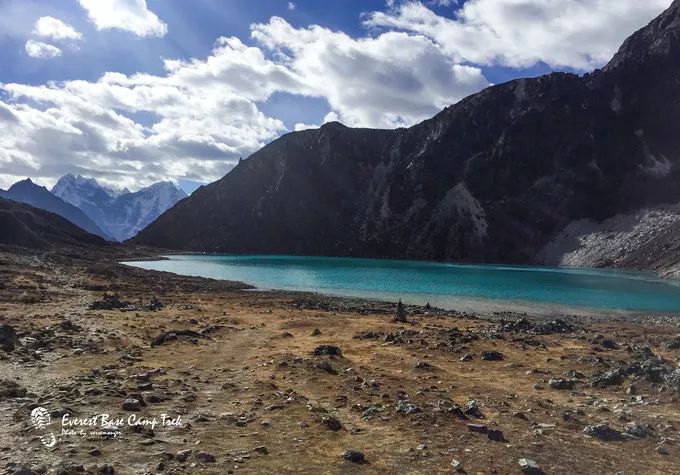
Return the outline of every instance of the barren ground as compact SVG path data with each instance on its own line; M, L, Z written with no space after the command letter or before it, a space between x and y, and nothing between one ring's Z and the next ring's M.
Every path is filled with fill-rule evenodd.
M296 294L244 290L237 284L133 269L105 259L0 253L0 323L12 326L19 340L14 350L0 356L0 467L12 474L23 468L38 473L451 473L456 459L467 473L521 473L519 458L533 459L545 473L680 473L680 379L677 368L680 352L665 345L679 333L675 317L621 321L569 319L566 327L532 320L515 325L432 309L409 308L409 324L394 323L390 306ZM62 416L86 418L102 413L126 419L117 437L62 435ZM126 424L130 414L147 419L181 415L180 427L133 428ZM89 306L107 293L129 303L122 309L90 310ZM31 411L38 406L51 412L51 423L43 430L32 426ZM607 423L614 441L585 434L585 427ZM151 342L162 333L179 330L198 331L152 347ZM366 463L352 463L341 456L348 448L362 451ZM337 346L342 355L313 355L319 345ZM139 411L122 407L126 398L144 402ZM553 389L550 379L565 379L572 389ZM39 438L54 432L57 443L48 449ZM502 360L488 361L480 357L487 351L500 352ZM462 413L468 401L475 401L480 414ZM597 379L621 367L623 376ZM158 310L148 307L153 296L163 305ZM192 450L184 461L182 451Z

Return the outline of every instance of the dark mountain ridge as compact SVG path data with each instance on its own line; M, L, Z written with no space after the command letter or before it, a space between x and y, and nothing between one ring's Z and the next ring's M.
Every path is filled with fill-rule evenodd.
M6 199L0 197L0 244L35 249L67 246L84 247L96 246L101 247L109 245L103 238L89 233L57 214L22 203Z
M680 136L675 129L680 117L680 0L676 0L666 12L629 38L605 68L583 76L559 73L492 86L449 107L434 117L408 129L386 130L350 129L338 123L327 123L319 129L290 133L262 148L218 181L204 187L169 210L132 240L137 243L182 250L239 253L276 253L398 257L464 261L529 263L539 260L540 251L576 220L601 220L642 208L680 202ZM635 265L627 255L627 265Z
M89 233L97 235L110 241L111 237L92 221L83 211L58 197L54 195L44 187L37 185L27 178L14 184L6 191L0 189L0 197L33 206L59 215Z

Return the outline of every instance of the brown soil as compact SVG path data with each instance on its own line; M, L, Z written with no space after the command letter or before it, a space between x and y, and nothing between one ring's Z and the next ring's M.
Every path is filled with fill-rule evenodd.
M574 332L539 335L503 330L496 321L423 309L410 309L409 324L393 323L390 314L352 304L321 310L303 304L307 295L245 290L243 285L134 269L103 259L0 253L0 322L13 326L24 345L0 357L0 379L16 382L27 389L26 397L0 397L0 466L11 474L24 465L37 473L107 472L135 473L452 473L451 460L459 460L467 473L521 473L518 458L533 458L546 473L680 473L680 408L677 391L667 383L630 375L622 384L599 389L590 385L596 374L638 361L638 349L648 346L669 365L677 364L680 352L661 345L679 332L673 317L666 324L572 321ZM126 419L132 413L144 418L181 415L182 426L136 431L126 425L116 438L60 435L62 413L82 418L105 412ZM621 432L630 421L649 427L649 436L608 442L584 435L584 427L604 422ZM573 369L585 373L572 390L553 390L547 382ZM123 309L89 310L89 306L109 292L129 304ZM53 412L51 425L41 430L31 426L31 412L37 405ZM202 336L182 336L152 347L153 339L173 329L203 332ZM467 428L470 422L501 430L505 441L494 441ZM483 417L462 419L455 409L474 399ZM137 392L148 404L137 413L123 409L123 400ZM356 464L342 459L347 448L363 451L366 463ZM342 356L314 356L314 351L320 345L339 346ZM52 430L59 440L53 448L46 448L38 438ZM501 352L501 361L481 360L484 351ZM195 456L201 451L214 455L216 462L203 462ZM595 335L614 340L617 348L607 349ZM156 311L148 305L154 296L164 305ZM177 451L192 450L186 461L177 460ZM417 413L399 413L410 403L417 406ZM459 360L466 353L473 355L471 362ZM343 427L332 431L332 418ZM75 326L60 325L66 319Z

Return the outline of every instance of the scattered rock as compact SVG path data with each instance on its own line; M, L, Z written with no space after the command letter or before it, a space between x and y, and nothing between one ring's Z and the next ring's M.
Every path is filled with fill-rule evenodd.
M402 413L407 415L420 412L423 410L420 407L413 403L407 400L399 400L396 405L396 410L398 413Z
M125 308L129 306L128 302L120 300L119 296L112 294L105 294L103 298L99 300L94 301L89 307L90 310L111 310Z
M316 328L311 332L311 336L317 336L321 335L321 333L320 329Z
M605 388L609 386L616 385L621 385L624 381L627 376L627 371L623 368L617 368L619 369L612 370L594 378L592 383L593 387Z
M330 362L326 360L316 363L316 367L330 374L337 374L337 372L332 366Z
M483 415L477 405L476 400L469 400L462 408L462 410L465 415L477 418L482 418Z
M66 332L76 332L82 330L82 328L76 325L71 321L67 319L60 321L59 325L62 330Z
M634 422L629 422L631 423L626 424L626 427L624 431L624 434L637 438L644 438L648 436L651 432L649 428L645 426L638 424Z
M253 449L254 452L259 453L265 455L267 455L269 452L266 446L258 446Z
M657 453L658 453L662 455L669 455L670 453L667 448L663 447L664 446L660 446L655 449Z
M129 411L140 411L142 406L141 402L139 399L133 398L126 398L124 401L122 406L124 410Z
M0 399L7 398L21 398L26 396L27 392L26 388L25 388L14 381L2 379L0 382Z
M465 471L463 466L461 462L455 459L453 459L450 464L454 472L460 473L464 473Z
M14 475L37 475L37 473L24 465L17 470L11 473Z
M664 345L665 348L671 350L676 350L680 349L680 335L678 335L672 340L665 342Z
M359 463L357 464L365 463L365 455L361 451L354 449L347 449L342 455L343 458L353 463Z
M609 339L604 339L600 342L600 346L607 349L614 349L618 348L618 347L617 343L613 340Z
M500 330L507 332L526 333L538 335L544 335L562 333L571 333L575 331L574 326L568 322L560 319L555 319L551 321L532 321L526 318L514 321L509 321L501 320L500 326Z
M522 472L527 475L543 475L544 473L537 462L531 459L525 458L519 458L518 463Z
M467 428L470 432L486 434L488 431L488 427L483 424L479 424L469 423L465 426L467 426Z
M216 460L215 456L209 453L203 451L199 451L195 456L195 457L199 462L208 463L212 463L216 462Z
M611 428L607 423L602 423L600 424L587 426L583 429L583 433L588 436L596 438L605 441L614 441L621 440L622 436L620 432Z
M12 326L5 324L0 324L0 348L7 353L12 352L20 343L17 337L16 332Z
M576 381L572 379L553 378L549 380L548 384L551 388L559 390L570 390L574 388Z
M331 345L320 345L315 348L314 353L315 356L342 356L342 353L339 347Z
M498 442L502 442L505 440L504 435L502 431L498 429L489 429L487 432L487 438L492 441Z
M394 317L394 321L397 322L402 323L406 323L408 322L406 309L405 308L401 300L402 299L400 299L397 305L396 312Z
M481 359L487 361L496 361L503 360L504 356L500 352L494 351L486 351L481 353Z
M342 425L340 421L334 417L330 416L322 416L321 419L321 423L327 427L329 429L333 431L338 431L342 429Z
M434 366L424 361L418 361L414 366L415 369L429 370L434 368Z
M460 361L464 362L468 362L472 360L473 360L473 355L469 353L465 353L460 359Z
M384 411L384 407L381 405L373 405L365 409L362 413L362 418L367 419L365 418L369 418L374 415L375 415Z
M196 332L192 330L172 330L164 333L158 336L152 341L151 346L153 347L161 345L167 342L176 340L181 337L191 338L195 339L202 338L206 338L203 334Z
M192 450L190 449L187 449L179 451L175 454L175 459L180 462L185 462L188 458L192 452Z
M160 310L165 305L155 296L151 298L149 305L146 306L147 310L154 311Z

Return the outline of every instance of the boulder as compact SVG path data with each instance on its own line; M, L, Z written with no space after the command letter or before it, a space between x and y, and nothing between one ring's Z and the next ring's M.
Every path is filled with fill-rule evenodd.
M5 324L0 324L0 349L8 353L13 351L20 343L18 339L15 331L13 327L9 325Z
M320 345L315 348L314 352L313 352L315 356L342 356L342 353L339 347L331 345Z
M605 441L617 441L622 439L622 436L620 432L611 428L607 423L602 423L600 424L587 426L583 429L583 433L588 436L596 438Z
M359 463L357 464L365 463L365 455L361 451L354 449L348 449L341 455L344 459L353 463Z

